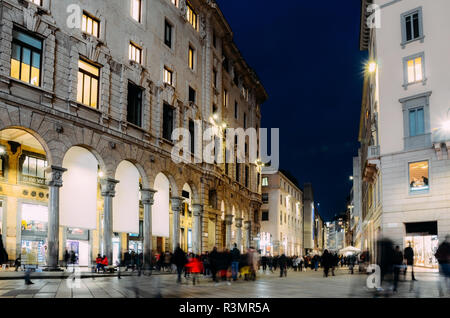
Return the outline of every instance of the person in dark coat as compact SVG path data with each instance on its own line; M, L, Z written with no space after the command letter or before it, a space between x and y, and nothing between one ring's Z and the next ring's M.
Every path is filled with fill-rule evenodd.
M403 266L403 254L401 251L399 246L396 246L393 257L394 273L394 278L393 291L396 292L397 290L399 278L400 271L402 266Z
M239 270L240 254L241 254L238 248L237 249L237 245L235 242L234 247L231 252L231 261L232 275L233 281L236 281Z
M181 248L179 244L178 245L173 255L173 263L176 265L177 269L177 283L181 283L181 275L185 266L187 262L187 258L186 254Z
M411 242L409 242L409 246L405 248L404 252L404 256L406 260L406 265L404 273L406 279L406 273L409 266L411 266L411 270L412 280L414 281L416 280L414 274L414 251L411 245Z
M64 253L64 257L63 258L65 267L66 267L67 270L68 266L70 259L70 255L68 251L67 252L67 248Z
M278 258L278 264L280 268L280 277L287 276L287 259L284 253Z
M216 282L217 282L217 274L218 266L217 268L218 263L218 259L219 255L218 254L217 247L214 247L209 256L210 269L213 281Z
M438 282L438 288L440 296L443 297L444 295L444 289L442 285L445 285L448 293L450 290L450 235L447 235L445 241L440 244L435 254L436 259L438 260L439 266L439 272L441 276Z
M321 261L322 266L324 270L324 276L327 277L328 277L329 270L333 261L332 259L332 255L329 253L327 249L325 249L322 256Z
M2 234L0 234L0 266L8 262L8 255L4 247L3 243Z
M76 264L77 260L77 258L75 252L72 250L70 254L70 263L74 265Z

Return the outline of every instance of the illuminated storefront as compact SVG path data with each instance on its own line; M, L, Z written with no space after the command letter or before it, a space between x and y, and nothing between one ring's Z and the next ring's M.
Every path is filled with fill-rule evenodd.
M262 256L268 256L273 255L273 251L272 236L270 233L266 232L261 232L260 235L260 247Z
M438 263L434 255L439 245L437 229L437 222L423 222L419 223L405 223L406 235L404 238L404 246L407 247L410 243L414 251L414 265L421 267L438 269Z

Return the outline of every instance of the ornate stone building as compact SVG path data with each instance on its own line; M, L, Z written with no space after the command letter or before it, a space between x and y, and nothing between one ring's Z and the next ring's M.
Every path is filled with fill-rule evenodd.
M11 261L21 254L35 256L40 264L55 268L66 250L75 250L80 265L89 265L99 252L116 262L122 252L132 249L143 254L147 265L151 251L169 251L179 244L185 249L198 253L217 247L223 248L235 242L244 247L251 246L260 226L261 189L260 178L261 167L250 161L241 164L175 163L170 157L174 144L170 135L175 128L184 127L191 132L192 158L202 158L203 130L216 127L215 142L225 143L224 127L260 128L260 106L267 98L267 94L253 70L247 65L233 41L233 33L214 0L120 0L98 1L5 0L0 2L0 148L1 162L0 191L0 229Z

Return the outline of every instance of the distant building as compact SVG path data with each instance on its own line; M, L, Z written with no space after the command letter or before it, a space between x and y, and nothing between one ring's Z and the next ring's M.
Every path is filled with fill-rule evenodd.
M296 183L296 180L292 180L279 170L278 174L262 175L262 199L263 203L262 207L261 228L259 235L260 242L259 246L263 255L279 255L284 253L288 256L302 255L302 244L303 230L302 226L303 204L303 193Z

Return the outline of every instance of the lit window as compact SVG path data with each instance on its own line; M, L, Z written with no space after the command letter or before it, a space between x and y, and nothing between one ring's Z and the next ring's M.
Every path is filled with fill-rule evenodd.
M193 70L194 70L195 64L195 51L190 45L189 47L188 57L189 61L188 60L189 68Z
M21 164L21 180L25 182L29 182L36 183L44 185L45 183L45 170L47 166L47 161L43 158L39 158L36 156L23 155L20 160Z
M141 63L142 53L142 49L132 43L130 43L129 46L129 59L139 64Z
M39 6L42 6L42 0L31 0L29 1Z
M21 80L35 86L40 86L41 59L42 53L42 41L25 33L13 29L13 37L11 59L11 77Z
M225 88L223 94L223 103L224 107L228 107L228 101L229 99L228 92Z
M427 190L429 190L429 165L428 161L423 161L421 162L409 163L409 173L410 191L413 192Z
M142 10L142 0L131 0L131 15L137 22L141 22Z
M269 185L268 182L268 178L266 177L265 176L262 180L262 186L268 186Z
M164 68L164 83L168 84L172 86L173 86L173 72L166 68Z
M90 16L85 13L83 13L82 22L82 31L88 34L92 35L96 37L99 37L99 20L94 18Z
M192 25L195 30L197 30L197 24L198 26L197 19L197 15L192 6L188 1L187 3L187 18L188 22Z
M407 61L407 76L408 83L413 83L418 82L423 80L423 60L421 56L414 58Z
M97 108L98 102L99 77L100 71L99 67L93 65L83 60L79 60L78 82L77 89L77 101L82 104L95 108Z

